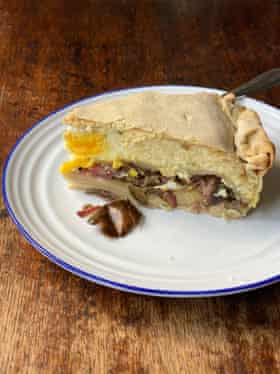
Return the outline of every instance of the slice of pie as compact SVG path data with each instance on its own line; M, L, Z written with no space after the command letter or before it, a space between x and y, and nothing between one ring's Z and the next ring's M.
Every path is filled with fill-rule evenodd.
M263 182L263 177L272 165L275 153L274 146L263 129L258 114L252 110L236 104L234 95L230 94L223 96L206 92L176 95L147 91L114 97L76 108L65 117L66 128L64 134L65 145L72 158L61 166L61 172L68 181L70 187L115 198L128 199L133 202L139 202L147 206L167 209L180 208L193 212L206 212L212 215L227 218L238 218L247 214L250 209L255 208L259 200Z

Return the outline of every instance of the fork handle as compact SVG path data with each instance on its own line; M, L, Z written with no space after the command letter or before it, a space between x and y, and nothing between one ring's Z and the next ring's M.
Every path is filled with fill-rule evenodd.
M271 70L270 70L261 74L257 76L251 80L232 90L230 90L230 92L235 94L236 97L241 96L258 91L268 89L280 84L280 68L276 68Z

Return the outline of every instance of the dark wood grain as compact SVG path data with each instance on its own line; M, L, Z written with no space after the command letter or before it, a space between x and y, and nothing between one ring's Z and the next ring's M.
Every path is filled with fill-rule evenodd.
M188 84L227 88L234 87L261 72L280 65L280 1L246 0L118 0L65 0L31 1L0 0L0 162L3 162L11 146L22 132L47 113L71 101L108 90L133 86L155 84ZM276 285L246 294L241 295L199 300L171 300L131 295L97 286L74 276L52 264L34 250L19 234L0 205L0 373L111 374L129 373L142 374L169 373L268 374L280 372L280 286ZM280 87L257 96L276 106L280 104Z

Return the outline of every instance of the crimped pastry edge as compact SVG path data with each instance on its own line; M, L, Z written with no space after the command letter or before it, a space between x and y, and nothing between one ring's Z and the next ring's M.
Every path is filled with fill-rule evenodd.
M272 167L275 156L275 147L264 130L259 115L255 111L244 106L238 105L236 103L236 98L234 94L230 93L221 98L222 106L231 119L235 127L234 140L236 149L236 153L240 159L247 163L247 168L255 171L263 175Z

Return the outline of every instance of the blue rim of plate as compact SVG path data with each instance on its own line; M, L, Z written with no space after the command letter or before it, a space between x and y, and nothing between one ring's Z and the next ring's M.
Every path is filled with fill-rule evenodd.
M154 289L145 288L113 281L84 271L62 260L51 253L37 241L30 234L18 220L9 202L6 187L6 177L10 161L18 146L22 141L34 128L44 124L45 120L67 109L94 99L105 97L111 94L134 92L162 88L170 89L175 88L197 88L206 89L205 87L193 86L167 85L154 85L152 86L144 86L127 89L112 90L104 93L88 97L75 101L57 110L51 112L37 122L23 133L12 147L4 163L2 178L2 193L5 206L13 222L16 226L18 230L31 245L52 262L64 269L80 277L88 280L100 285L106 286L123 291L139 294L155 296L176 297L204 297L228 295L248 291L267 286L280 281L280 274L265 279L261 281L255 282L233 287L209 290L185 290L187 291L180 290ZM260 102L270 109L275 109L273 106ZM210 91L217 91L219 90L206 88ZM251 99L252 100L258 102L257 100Z

